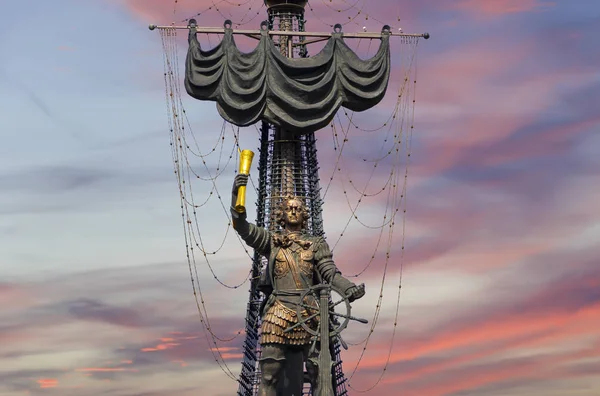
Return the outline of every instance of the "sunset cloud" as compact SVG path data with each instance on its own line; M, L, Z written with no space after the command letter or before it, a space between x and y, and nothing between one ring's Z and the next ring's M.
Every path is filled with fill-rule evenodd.
M590 358L599 359L598 350L585 341L581 342L575 340L591 340L597 346L600 341L594 329L600 319L600 296L597 292L598 269L590 263L586 273L568 278L558 277L540 290L522 290L501 281L491 287L491 291L515 289L512 294L502 293L507 296L504 304L494 303L495 307L484 301L470 306L456 307L456 313L445 323L437 323L428 330L411 335L409 325L403 325L397 341L399 345L397 353L392 353L388 374L379 391L384 393L388 386L402 386L403 392L439 395L450 394L459 390L470 390L477 394L493 388L508 386L516 379L528 379L533 382L547 378L562 370L565 363L582 364ZM384 335L380 333L373 346L375 354L362 361L355 382L358 389L370 383L371 373L379 371L386 361L390 334ZM482 368L480 375L468 377L466 373L477 367ZM552 298L556 294L568 297L560 302ZM465 376L461 381L452 372ZM582 284L582 278L591 280ZM538 374L551 373L548 377ZM447 374L447 380L439 381ZM584 370L582 375L590 375ZM578 272L587 270L577 268Z
M482 15L499 16L509 14L528 12L539 10L542 10L553 5L553 2L542 0L500 0L492 2L481 0L461 0L455 2L454 7L458 9L467 11L475 15Z
M52 388L54 388L58 386L58 380L54 379L40 379L36 381L39 383L41 389Z

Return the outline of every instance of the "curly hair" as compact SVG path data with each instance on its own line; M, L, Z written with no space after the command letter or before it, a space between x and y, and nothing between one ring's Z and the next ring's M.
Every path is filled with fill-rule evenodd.
M304 202L301 198L294 196L287 196L280 201L274 211L274 223L284 228L285 226L285 217L284 213L287 206L290 201L294 200L300 204L299 211L302 217L302 222L301 227L303 230L307 228L308 224L309 213Z

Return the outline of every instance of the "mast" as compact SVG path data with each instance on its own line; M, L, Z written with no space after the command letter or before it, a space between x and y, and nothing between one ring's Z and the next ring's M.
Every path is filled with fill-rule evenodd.
M256 224L274 230L276 226L273 221L273 210L282 198L291 195L297 196L304 200L310 216L307 232L319 236L323 235L322 205L319 182L315 132L299 135L263 121L261 131L261 137L259 167L259 180ZM238 391L238 396L253 396L257 393L260 374L258 367L258 360L260 356L260 347L258 343L260 323L260 308L263 296L257 291L259 272L267 263L255 252L252 279L246 317L246 337L243 347L243 359ZM305 24L304 11L307 0L294 1L265 0L268 13L268 31L303 32ZM290 58L307 56L306 45L302 45L305 37L286 35L273 36L273 40L278 43L281 54ZM346 395L345 380L341 365L339 343L332 345L332 358L334 365L333 386L337 396ZM306 382L304 394L311 394L310 385Z

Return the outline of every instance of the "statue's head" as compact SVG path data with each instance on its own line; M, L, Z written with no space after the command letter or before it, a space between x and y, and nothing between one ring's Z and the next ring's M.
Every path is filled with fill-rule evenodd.
M290 196L283 199L275 213L275 221L284 228L301 229L306 229L309 215L303 200L297 197Z

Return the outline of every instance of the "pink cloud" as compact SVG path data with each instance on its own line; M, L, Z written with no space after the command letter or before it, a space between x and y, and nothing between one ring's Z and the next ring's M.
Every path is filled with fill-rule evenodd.
M541 143L538 135L532 134L531 136L520 139L518 144L511 145L510 150L493 150L483 153L474 150L473 154L468 158L464 158L464 162L481 167L491 167L513 162L523 159L529 159L539 157L565 154L565 149L569 149L568 143L573 137L589 128L600 124L600 115L589 119L579 120L567 125L550 126L543 133L544 138ZM514 131L514 129L506 129L510 131Z
M497 16L509 14L529 12L545 8L554 4L552 3L541 0L496 0L492 1L486 0L458 0L448 4L449 7L465 11L477 15Z
M21 309L32 305L35 301L29 289L28 285L7 283L0 282L0 306L7 307L4 309Z
M159 344L154 347L150 347L144 348L141 349L142 352L153 352L166 350L171 349L175 347L181 345L178 343L161 343L163 344Z
M125 371L134 372L138 371L135 369L133 369L118 367L109 368L105 367L92 367L88 368L79 368L74 371L87 373L102 372L127 372Z
M576 240L582 231L593 224L598 211L593 201L578 200L577 210L561 211L550 217L546 214L559 208L552 203L542 207L518 206L525 198L517 196L513 199L508 194L517 187L510 187L497 182L498 195L504 190L504 199L514 203L496 207L492 210L484 210L486 197L481 196L476 192L482 189L491 190L493 183L485 180L473 182L467 190L461 183L438 190L420 190L418 201L409 192L408 221L405 243L404 264L416 270L431 270L435 268L454 268L456 272L482 273L529 262L538 262L562 249L571 238ZM377 231L362 229L344 238L336 248L334 258L337 264L345 275L352 275L364 269L370 261L377 242ZM387 234L385 229L382 243L372 264L362 277L376 278L382 275ZM390 268L397 269L401 255L402 230L398 225L391 250ZM593 257L594 252L581 251L573 254L570 259L581 262ZM329 240L332 244L338 237L329 233ZM588 194L583 187L577 194ZM443 191L443 199L438 195ZM489 193L496 193L495 189Z
M422 64L418 75L436 83L422 85L418 87L419 111L421 117L417 119L417 127L427 133L414 136L421 140L423 147L418 155L426 161L417 161L413 170L421 176L434 176L458 164L480 169L512 163L518 160L565 154L571 147L566 143L577 134L599 123L598 117L576 120L567 124L547 125L543 140L539 134L531 134L509 144L507 140L525 128L540 125L544 121L538 114L546 112L559 103L561 85L571 86L584 83L585 76L581 75L581 83L574 83L573 75L578 75L576 68L557 71L541 69L535 76L519 72L525 59L535 48L534 41L525 41L507 48L504 43L480 42L432 56L426 64Z
M148 21L148 23L166 24L167 25L173 21L173 11L174 3L160 0L126 0L124 3L129 10L137 17L142 20ZM182 0L177 3L181 11L188 9L191 2Z
M261 9L260 6L262 2L251 5L256 11L250 12L247 7L238 6L237 3L227 2L216 2L209 0L178 0L176 3L167 1L157 0L125 0L124 3L127 8L133 15L141 20L160 25L168 25L174 22L178 25L186 24L182 20L189 18L196 18L201 25L207 23L212 20L210 26L215 26L214 20L218 20L217 25L221 25L225 19L230 19L235 23L246 21L254 14ZM255 21L257 29L261 20L261 18ZM263 7L262 10L266 17L266 12Z
M223 352L229 352L234 351L240 349L236 347L220 347L218 348L210 348L211 351L218 351L216 350Z
M504 365L498 364L495 368L493 364L484 372L478 372L477 375L467 375L457 376L450 380L441 381L420 387L413 392L408 392L407 395L443 396L450 393L468 390L474 390L487 386L498 385L505 381L509 381L528 380L530 384L538 381L542 382L557 378L557 375L566 380L578 376L574 373L569 373L567 369L559 369L560 365L568 363L576 359L586 355L593 357L598 356L598 348L592 352L588 348L572 353L559 354L556 356L545 356L537 361L532 359L515 360Z
M243 356L243 354L239 353L235 354L229 353L222 353L221 356L223 359L230 360L240 360Z
M419 156L412 162L411 175L430 176L439 174L457 164L475 160L473 166L498 166L518 159L536 156L552 155L568 147L560 144L575 129L595 124L591 119L582 125L572 125L551 133L551 139L544 140L544 144L531 144L527 141L512 145L511 150L490 150L496 145L505 141L523 128L540 121L539 112L548 110L557 100L556 81L569 81L572 71L538 73L534 76L515 76L515 71L521 69L524 62L536 48L535 40L530 39L508 46L500 39L486 39L440 53L428 56L427 62L420 62L418 82L432 80L431 84L417 84L417 134L413 134L413 142L418 141L423 147L413 153ZM361 133L350 127L349 140L343 155L345 171L352 175L358 170L365 172L366 165L357 159L363 155L369 157L365 151L368 147L373 152L372 141L373 134ZM383 107L391 108L396 95L390 88ZM355 114L357 124L364 124L363 119L369 120L373 116L369 114ZM320 134L328 138L329 131L321 131ZM392 75L398 77L399 70L395 69ZM355 155L353 146L361 147ZM341 115L342 123L347 122L346 117Z
M175 363L180 365L180 367L186 367L187 365L187 363L185 361L181 360L173 360L170 362Z
M552 348L558 346L566 346L596 335L595 329L600 320L600 305L593 302L595 287L600 283L600 277L591 274L570 279L562 279L556 284L548 284L542 291L531 294L543 280L533 280L528 290L516 290L512 295L513 300L491 302L481 295L480 305L469 308L453 307L444 304L439 307L440 312L446 309L455 311L455 318L441 323L427 330L415 330L414 315L432 317L439 311L433 307L429 310L424 306L409 315L410 320L400 327L401 334L397 335L385 381L390 384L403 383L399 386L404 390L420 383L434 383L458 367L482 364L501 355L531 350L534 357L538 348ZM366 358L362 361L354 385L360 390L377 382L378 375L374 374L382 369L386 363L389 348L390 336L382 327L387 328L385 315L376 334L371 341ZM344 355L345 368L349 371L353 369L362 345ZM439 395L444 395L462 382L460 378L455 382L449 382ZM398 387L398 385L381 385L378 389L382 394ZM552 295L570 296L562 299L562 303L552 304ZM531 275L521 270L519 277L527 280ZM581 257L570 255L571 262L580 263ZM413 362L427 362L423 367L413 368ZM495 286L502 291L505 286L499 279ZM474 383L470 385L474 387L487 385L487 380L481 383ZM577 264L573 269L576 273L584 270ZM565 360L573 364L578 361L574 358ZM417 387L424 392L430 388ZM600 357L598 350L592 357ZM410 278L405 276L405 282L410 282ZM480 265L487 265L484 259ZM410 329L418 334L410 334ZM589 306L584 302L590 299ZM520 292L528 296L519 296ZM407 311L401 306L401 311Z
M38 383L40 388L45 389L50 388L54 388L58 387L59 381L56 379L38 379L36 382Z
M586 348L576 347L565 352L532 352L529 358L502 358L504 356L529 350L534 351L568 344L581 345L577 342L596 335L594 329L600 318L600 304L594 304L571 313L552 310L545 314L526 310L522 314L492 315L484 321L455 329L436 329L430 334L422 334L418 337L400 340L402 347L398 347L399 352L394 352L383 384L379 386L379 392L400 387L406 395L417 395L440 396L463 390L474 390L480 387L499 383L508 379L526 378L532 383L540 373L547 380L547 372L558 378L568 379L571 375L561 367L565 364L572 364L592 358L600 358L600 340ZM385 364L389 341L379 336L369 349L377 351L374 356L368 356L362 361L360 371L352 385L359 388L369 386ZM345 357L347 368L354 367L355 355ZM410 366L417 359L430 362L422 366ZM469 372L469 367L482 367L481 372ZM461 375L449 375L458 371ZM496 359L499 363L488 363ZM397 367L394 362L403 364ZM534 299L528 303L536 304Z

